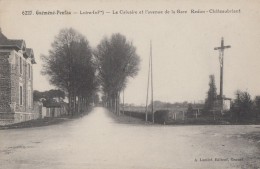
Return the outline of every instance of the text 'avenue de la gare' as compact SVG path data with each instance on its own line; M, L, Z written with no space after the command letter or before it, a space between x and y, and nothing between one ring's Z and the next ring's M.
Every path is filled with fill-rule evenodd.
M179 9L175 10L139 10L141 11L133 10L112 10L112 14L130 15L145 14L149 14L147 15L153 14L157 15L164 14L197 14L210 13L214 14L215 13L241 13L241 10L239 9L216 9L204 10L198 9L184 10Z

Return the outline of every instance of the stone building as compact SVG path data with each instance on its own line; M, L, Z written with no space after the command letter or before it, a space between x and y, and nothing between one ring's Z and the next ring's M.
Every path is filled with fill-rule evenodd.
M13 123L30 120L35 118L33 111L33 64L36 64L35 60L33 50L29 48L26 48L26 44L24 40L9 39L0 31L0 125L8 124Z

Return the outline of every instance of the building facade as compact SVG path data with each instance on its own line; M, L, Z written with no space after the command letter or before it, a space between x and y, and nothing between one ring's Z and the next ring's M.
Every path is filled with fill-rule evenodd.
M30 120L35 118L33 111L33 66L36 62L35 61L33 50L29 48L26 48L25 40L8 39L0 30L0 124L7 124Z

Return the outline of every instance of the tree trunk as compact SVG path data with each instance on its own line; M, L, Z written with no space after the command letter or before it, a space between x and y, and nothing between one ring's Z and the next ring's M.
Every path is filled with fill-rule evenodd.
M72 96L71 91L67 92L69 93L68 96L69 104L68 108L69 107L68 113L70 117L71 115L72 117Z
M80 115L82 112L82 98L79 94L78 99L78 107L77 105L78 109Z
M120 115L120 90L117 94L117 103L118 111L118 115Z
M117 100L115 95L114 97L114 101L113 106L114 104L113 109L114 113L117 114L116 108L117 108L116 102Z
M72 116L74 116L76 112L76 96L74 91L73 90L72 103Z

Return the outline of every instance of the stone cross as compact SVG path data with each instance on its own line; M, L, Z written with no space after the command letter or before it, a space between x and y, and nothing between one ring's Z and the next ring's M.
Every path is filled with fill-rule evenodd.
M219 54L220 70L220 99L223 100L223 75L224 59L224 50L228 48L231 48L231 46L227 45L229 46L224 46L224 39L222 36L221 41L221 46L219 47L215 47L214 50L219 50Z

